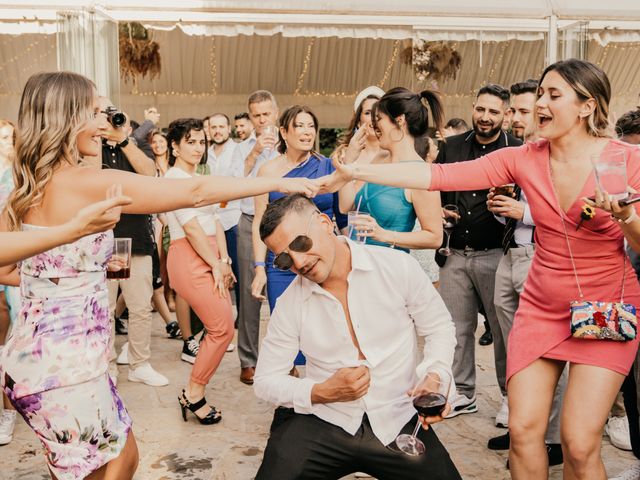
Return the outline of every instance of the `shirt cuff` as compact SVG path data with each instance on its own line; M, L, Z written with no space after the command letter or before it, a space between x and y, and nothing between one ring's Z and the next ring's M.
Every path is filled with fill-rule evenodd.
M299 414L313 414L313 406L311 400L311 393L313 386L317 383L307 378L302 379L295 379L297 384L294 391L293 400L293 407L295 412Z
M535 224L531 214L531 211L529 206L527 202L524 207L524 211L523 216L522 223L529 226L535 226Z

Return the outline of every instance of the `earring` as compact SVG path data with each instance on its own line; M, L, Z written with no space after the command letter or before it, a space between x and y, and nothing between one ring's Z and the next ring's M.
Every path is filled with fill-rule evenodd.
M405 131L399 130L401 134L401 137L398 139L397 140L393 138L391 134L390 135L390 139L394 142L399 142L403 140L405 135L404 132Z

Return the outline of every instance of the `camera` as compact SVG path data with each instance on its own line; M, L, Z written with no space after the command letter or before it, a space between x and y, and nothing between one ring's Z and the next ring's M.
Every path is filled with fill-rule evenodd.
M116 107L112 106L108 106L104 112L107 116L107 119L111 125L115 128L123 126L126 122L126 117L124 113L119 111Z

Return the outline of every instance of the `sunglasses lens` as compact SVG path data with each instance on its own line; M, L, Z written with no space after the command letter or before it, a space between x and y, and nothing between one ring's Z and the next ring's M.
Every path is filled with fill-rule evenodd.
M289 245L289 249L296 252L303 253L308 252L312 248L313 244L312 239L305 235L300 235L293 240Z
M274 258L273 264L276 269L283 270L289 270L293 264L292 259L288 253L282 252Z

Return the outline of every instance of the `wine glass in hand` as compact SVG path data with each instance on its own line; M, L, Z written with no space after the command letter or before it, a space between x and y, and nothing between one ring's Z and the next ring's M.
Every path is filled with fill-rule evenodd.
M425 453L425 446L423 442L417 438L418 432L422 425L423 419L428 419L432 417L441 417L447 404L449 392L451 385L451 375L443 369L429 369L422 379L414 388L411 394L414 408L418 411L419 418L412 434L400 434L395 441L397 448L404 453L413 456L417 456Z
M446 257L450 256L452 252L449 246L450 244L450 238L453 231L458 221L459 217L459 211L457 206L452 204L448 204L443 207L444 220L443 228L446 235L446 246L437 250L439 254Z

